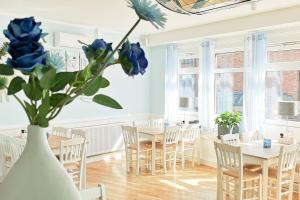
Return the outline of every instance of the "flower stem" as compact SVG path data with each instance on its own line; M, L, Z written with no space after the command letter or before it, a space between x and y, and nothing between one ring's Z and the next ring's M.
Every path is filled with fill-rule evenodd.
M86 88L95 81L98 76L101 75L108 65L109 63L109 61L118 50L121 46L127 39L140 22L141 20L141 18L139 18L132 27L118 44L109 56L107 56L103 63L104 63L103 67L100 67L96 75L88 82L83 85L73 92L75 94L72 98L69 94L69 97L63 100L62 99L62 103L57 104L61 106L57 106L50 111L52 111L48 119L51 120L55 118L61 111L64 106L68 103L72 102L74 99L83 94L85 88ZM57 108L57 112L56 110Z

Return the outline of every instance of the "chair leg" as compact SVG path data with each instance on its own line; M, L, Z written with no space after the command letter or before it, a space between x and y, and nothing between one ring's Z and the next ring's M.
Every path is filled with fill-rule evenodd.
M181 158L182 164L181 162L182 168L183 170L185 167L185 163L184 150L184 143L182 140L181 153Z
M193 146L192 159L192 166L194 169L195 165L195 161L196 153L195 146Z
M174 158L173 163L173 171L175 174L176 170L176 166L177 154L177 148L175 148Z
M130 166L129 161L130 163L129 158L129 152L127 148L125 149L126 157L126 166L127 172L130 172Z
M165 174L167 171L166 167L167 169L166 156L166 149L164 149L163 152L163 169Z
M136 175L139 176L140 172L140 154L139 150L137 150L136 155Z

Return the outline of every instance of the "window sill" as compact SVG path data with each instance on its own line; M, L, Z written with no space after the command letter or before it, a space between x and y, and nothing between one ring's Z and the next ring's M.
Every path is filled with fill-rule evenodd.
M283 126L286 126L288 123L289 128L290 127L300 128L300 121L288 121L288 122L284 120L279 120L265 119L265 120L264 124L267 125Z

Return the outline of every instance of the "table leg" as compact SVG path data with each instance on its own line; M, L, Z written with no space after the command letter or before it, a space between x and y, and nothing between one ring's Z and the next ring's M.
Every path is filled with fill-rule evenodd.
M152 175L155 175L155 169L156 163L155 165L156 153L156 146L155 137L153 137L152 140L152 163L151 161L152 165L152 169L151 167L152 173Z
M222 191L222 183L220 171L217 167L217 200L221 200L223 199L222 194L223 196Z
M86 189L86 178L87 174L85 173L87 173L86 166L87 165L86 160L86 156L84 156L83 163L83 171L82 180L83 178L82 182L83 180L82 185L82 189Z
M268 160L264 160L262 164L262 198L263 200L267 200L268 198L268 169L269 165L268 164Z

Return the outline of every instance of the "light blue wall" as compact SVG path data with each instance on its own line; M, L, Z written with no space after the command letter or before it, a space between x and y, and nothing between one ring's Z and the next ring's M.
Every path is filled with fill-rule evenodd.
M151 76L150 97L151 97L150 112L154 114L158 114L163 115L164 113L165 108L164 104L165 100L165 76L166 54L166 46L158 46L156 47L151 47L149 51L150 53L150 60Z
M136 114L150 113L150 92L151 70L148 70L144 76L137 76L133 78L127 76L122 70L120 65L109 67L103 75L110 80L111 84L109 88L102 91L104 94L109 95L118 101L123 106L124 110L115 110L97 105L91 102L87 103L80 100L77 100L72 104L65 107L61 114L56 120L71 121L95 119L114 116L124 116ZM5 103L0 103L0 128L5 126L15 126L28 123L24 113L21 108L13 98L10 98L10 101ZM44 31L50 33L47 39L48 44L53 44L53 38L54 32L59 32L59 31L67 33L83 35L92 37L96 37L97 33L97 29L93 28L64 24L60 23L46 22L41 25ZM107 36L107 41L114 42L116 43L125 33L110 33L106 31L98 34L102 37L100 38ZM4 30L12 17L2 16L0 15L0 30ZM133 39L130 41L134 41L134 37Z

